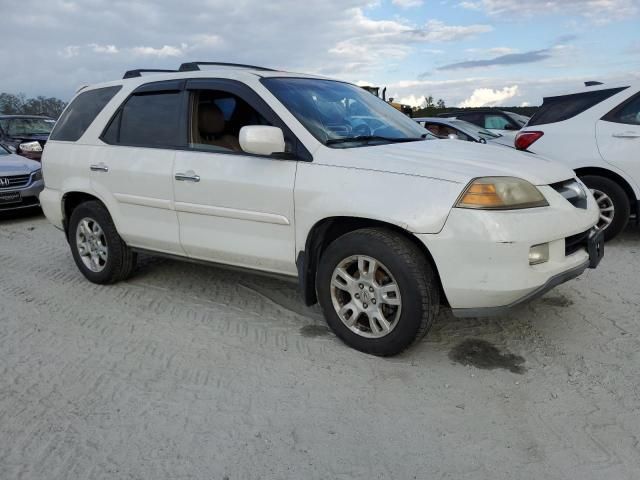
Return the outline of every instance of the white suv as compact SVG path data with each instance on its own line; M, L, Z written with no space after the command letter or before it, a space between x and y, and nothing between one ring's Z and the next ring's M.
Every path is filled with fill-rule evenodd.
M607 240L613 238L625 228L632 213L640 222L640 84L610 86L599 84L568 95L545 98L542 106L516 138L515 144L516 148L543 155L569 165L592 191L601 210L599 228L603 229Z
M596 265L603 254L601 236L593 233L599 215L594 199L566 166L504 148L436 140L414 121L359 87L339 81L248 66L212 64L200 71L201 64L184 64L178 72L141 76L139 71L128 72L125 79L82 89L63 113L44 152L43 165L46 187L39 199L49 220L66 233L77 266L91 282L109 283L128 278L134 268L138 251L265 271L298 280L306 304L319 301L330 326L341 339L357 349L379 355L397 354L427 332L442 302L460 316L491 315L538 295Z

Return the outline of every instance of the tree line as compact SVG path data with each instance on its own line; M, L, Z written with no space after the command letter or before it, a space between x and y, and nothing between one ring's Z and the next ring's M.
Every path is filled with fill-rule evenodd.
M40 96L32 98L28 98L22 93L16 95L8 93L0 93L0 114L9 115L41 115L56 119L59 117L67 103L57 98Z

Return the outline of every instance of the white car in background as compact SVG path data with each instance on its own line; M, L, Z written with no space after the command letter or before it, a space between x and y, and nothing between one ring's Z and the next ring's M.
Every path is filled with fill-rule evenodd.
M507 146L514 149L513 137L505 137L499 133L493 132L465 121L453 118L429 117L415 117L412 119L438 138L445 138L486 144Z
M563 163L572 168L593 193L601 210L599 228L604 229L605 239L611 239L620 233L628 223L631 213L640 221L640 83L619 85L621 86L599 85L587 87L575 93L545 98L542 106L518 135L515 141L516 148L543 155Z
M77 267L89 281L106 285L131 276L139 251L268 272L297 280L307 305L319 301L327 321L338 337L354 348L377 355L394 355L427 333L442 303L459 316L492 315L535 297L597 265L603 254L601 234L593 232L599 215L594 199L566 166L506 148L436 140L420 126L382 100L354 85L322 78L243 65L237 65L189 63L174 72L141 77L141 71L128 72L124 79L82 89L61 115L44 152L43 167L47 185L40 198L46 217L66 234Z

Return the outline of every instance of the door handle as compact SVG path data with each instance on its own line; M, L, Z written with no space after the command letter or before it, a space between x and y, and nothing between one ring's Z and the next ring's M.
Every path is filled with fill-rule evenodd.
M640 133L630 132L623 132L621 133L614 133L612 136L616 138L640 138Z
M90 170L98 172L98 171L103 172L107 172L109 171L109 167L103 163L101 162L102 163L90 165Z
M188 172L186 173L176 173L175 175L175 179L179 181L199 182L200 180L200 176L192 172Z

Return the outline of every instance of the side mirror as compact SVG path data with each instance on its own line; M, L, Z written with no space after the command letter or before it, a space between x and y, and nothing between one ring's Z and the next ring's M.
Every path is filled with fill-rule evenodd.
M239 142L243 151L248 153L260 155L271 155L275 153L283 153L285 150L285 142L283 133L280 128L269 126L262 126L254 125L242 127L239 134Z

